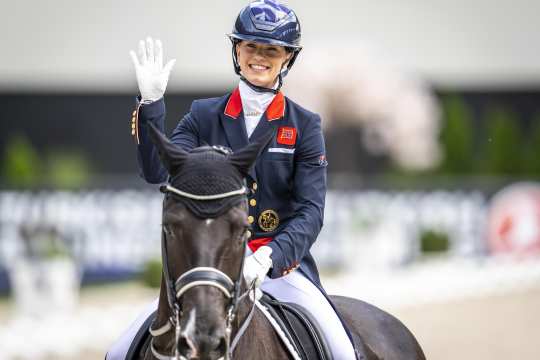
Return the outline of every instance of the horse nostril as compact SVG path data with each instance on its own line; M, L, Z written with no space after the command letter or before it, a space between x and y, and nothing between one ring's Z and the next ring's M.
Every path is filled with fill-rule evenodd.
M197 350L194 346L192 340L187 338L186 336L182 334L179 339L178 341L177 348L180 354L184 357L188 359L198 356L197 351Z
M215 349L224 354L225 354L226 350L227 350L227 346L226 339L225 337L221 337L219 343L218 347Z
M195 341L184 334L181 335L178 341L177 348L180 355L187 359L199 359L199 357L204 358L209 355L218 358L224 356L227 349L227 345L225 336L216 335L212 336L199 336Z
M221 356L225 354L226 348L226 341L224 336L214 336L206 338L206 341L201 344L201 351L205 353L210 353L215 355L219 355Z

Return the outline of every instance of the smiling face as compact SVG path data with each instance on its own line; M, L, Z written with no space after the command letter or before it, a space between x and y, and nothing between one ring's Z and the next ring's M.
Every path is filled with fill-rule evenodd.
M242 75L251 83L258 86L269 88L273 87L282 68L292 56L292 53L286 51L284 47L280 46L258 43L250 41L241 41L236 47L237 58L240 66Z

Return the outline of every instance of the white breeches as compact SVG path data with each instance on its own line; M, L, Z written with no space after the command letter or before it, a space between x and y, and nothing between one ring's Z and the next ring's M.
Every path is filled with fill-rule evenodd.
M266 292L270 294L280 301L294 303L302 306L307 309L316 320L324 333L325 338L335 360L355 360L354 348L340 320L336 314L333 308L325 297L318 288L299 271L294 271L287 275L276 279L266 278L260 287Z

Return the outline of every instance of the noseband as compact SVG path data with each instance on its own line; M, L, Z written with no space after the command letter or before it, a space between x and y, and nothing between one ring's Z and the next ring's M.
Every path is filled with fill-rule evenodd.
M163 271L166 287L168 305L173 314L165 325L157 329L150 328L150 333L154 338L170 331L174 328L175 334L174 356L160 354L155 348L152 340L150 344L152 354L159 360L189 360L178 353L178 344L181 334L180 319L183 314L180 301L182 297L189 289L199 286L210 286L218 289L230 301L227 310L225 335L226 347L225 356L219 360L229 360L240 338L247 328L253 316L255 305L255 281L240 296L241 280L243 275L244 257L242 260L237 279L233 281L228 275L218 269L211 267L195 267L182 274L174 283L168 269L167 242L166 232L162 233L162 253ZM245 186L235 191L213 195L198 195L185 192L175 188L168 184L160 187L160 191L166 194L171 193L178 196L200 201L221 199L229 197L248 194L248 190ZM238 302L247 296L253 290L253 303L249 314L244 322L239 328L233 340L231 342L232 323L236 315ZM244 248L246 240L244 239Z

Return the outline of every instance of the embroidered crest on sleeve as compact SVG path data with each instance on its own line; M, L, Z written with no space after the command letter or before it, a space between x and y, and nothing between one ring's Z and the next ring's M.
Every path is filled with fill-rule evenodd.
M326 159L326 157L323 153L323 155L320 155L318 161L319 159L319 166L326 166L328 163Z

